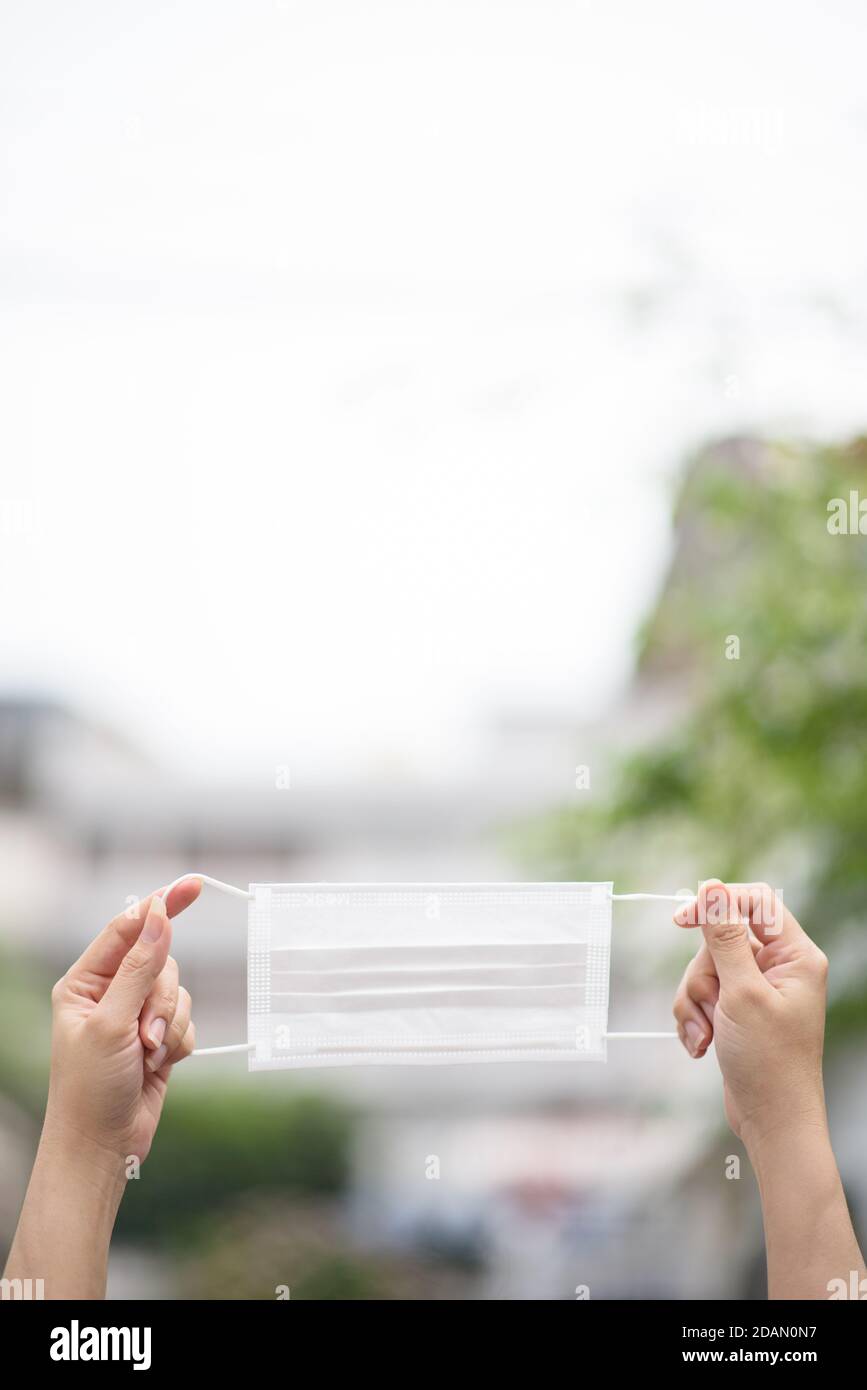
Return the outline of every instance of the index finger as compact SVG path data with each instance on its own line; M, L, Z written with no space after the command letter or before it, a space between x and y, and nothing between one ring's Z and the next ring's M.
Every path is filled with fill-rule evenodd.
M810 940L790 911L786 908L781 896L766 883L734 884L723 884L715 880L708 880L700 886L696 899L683 905L674 916L675 923L682 926L695 926L721 920L733 911L743 918L758 941L763 944L779 939L789 943Z
M781 895L765 883L748 884L735 884L730 887L739 909L748 920L753 933L763 945L775 939L790 943L810 940L791 912L786 908Z
M119 914L108 923L86 949L71 969L88 971L105 976L114 976L121 962L140 934L152 900L155 894L151 893ZM166 903L167 916L174 917L187 908L201 894L202 882L197 878L189 878L176 885L169 894ZM159 889L156 894L161 894L165 889Z

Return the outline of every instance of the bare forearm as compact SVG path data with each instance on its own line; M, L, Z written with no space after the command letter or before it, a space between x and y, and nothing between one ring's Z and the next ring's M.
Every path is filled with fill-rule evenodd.
M779 1126L748 1146L761 1193L768 1264L768 1291L770 1299L829 1299L841 1279L848 1289L853 1270L859 1281L865 1276L864 1261L853 1228L824 1116L808 1123L799 1121Z
M48 1126L43 1134L4 1275L7 1280L32 1280L32 1290L42 1287L46 1299L99 1299L104 1298L109 1244L124 1185L122 1165L117 1159L95 1150L79 1137L54 1134Z

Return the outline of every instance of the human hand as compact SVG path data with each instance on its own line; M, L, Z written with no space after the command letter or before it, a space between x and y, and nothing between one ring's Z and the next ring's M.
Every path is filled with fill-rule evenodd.
M768 1132L797 1120L826 1123L822 1077L827 959L771 889L763 884L727 886L715 879L702 884L696 900L683 906L674 916L676 926L701 926L704 940L681 980L673 1008L680 1039L692 1057L702 1057L713 1040L723 1077L726 1115L733 1130L748 1143L760 1141Z
M189 994L179 983L177 963L170 957L171 918L191 904L201 892L201 881L191 878L173 888L165 905L155 893L113 919L55 986L52 995L54 1013L51 1070L44 1132L55 1146L85 1148L114 1162L133 1155L142 1161L148 1153L159 1121L171 1067L193 1051L195 1038Z

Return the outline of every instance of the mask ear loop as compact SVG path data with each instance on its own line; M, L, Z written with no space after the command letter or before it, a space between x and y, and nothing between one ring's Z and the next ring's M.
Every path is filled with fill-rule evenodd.
M695 895L691 893L686 893L671 895L648 893L633 893L619 894L611 893L611 901L643 901L648 900L674 902L691 901L695 899ZM678 1039L678 1032L609 1032L602 1035L606 1040L635 1039Z
M231 895L248 900L253 896L250 892L200 873L189 872L182 875L171 883L158 896L165 902L169 893L178 885L192 878L198 879L203 883ZM194 1049L191 1055L196 1056L230 1053L250 1052L254 1050L256 1044L248 1043L240 1043L231 1045Z

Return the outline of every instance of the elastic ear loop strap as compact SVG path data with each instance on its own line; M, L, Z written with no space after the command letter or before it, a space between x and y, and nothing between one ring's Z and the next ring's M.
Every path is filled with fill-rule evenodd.
M212 887L231 895L249 900L253 895L248 891L215 879L203 874L190 872L184 874L172 882L159 896L165 902L169 894L175 887L191 878L195 878ZM255 1044L247 1042L237 1044L195 1049L191 1055L196 1056L229 1053L249 1052L255 1050Z
M200 879L203 883L231 895L249 900L252 896L250 892L200 873L189 872L182 875L171 883L159 896L165 902L169 894L175 887L191 878ZM673 895L649 893L637 893L617 894L611 893L611 901L643 901L648 900L672 902L691 901L695 896L689 893ZM676 1032L642 1032L609 1032L602 1035L606 1040L637 1039L670 1039L679 1037ZM255 1044L246 1042L237 1044L195 1049L191 1055L196 1056L248 1052L255 1050Z
M611 893L611 901L644 901L648 900L672 902L695 901L695 894L689 893L670 895L651 893L633 893L619 894ZM671 1039L679 1037L677 1032L610 1032L603 1035L606 1039Z

